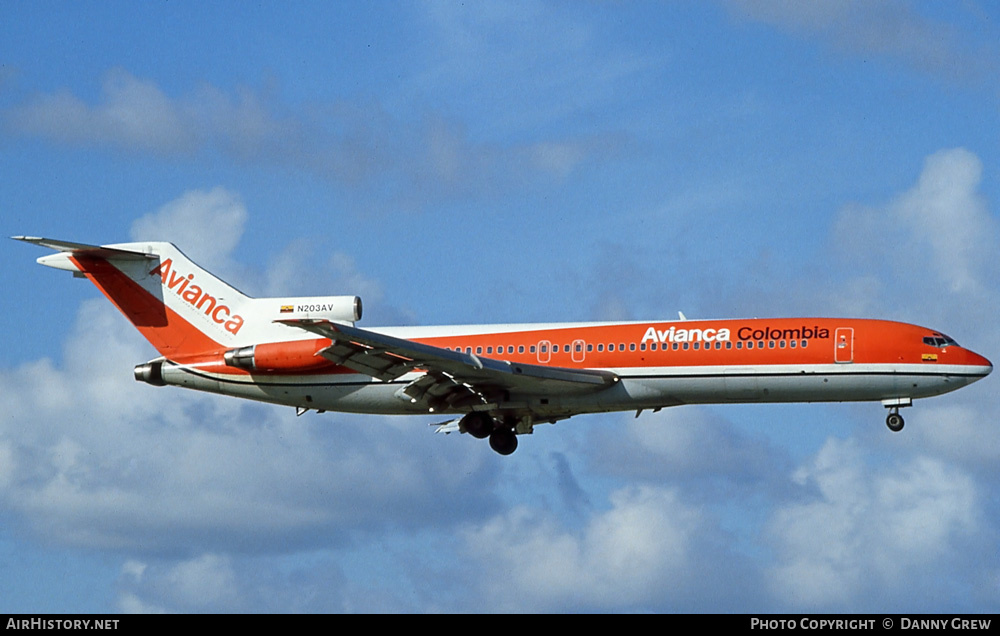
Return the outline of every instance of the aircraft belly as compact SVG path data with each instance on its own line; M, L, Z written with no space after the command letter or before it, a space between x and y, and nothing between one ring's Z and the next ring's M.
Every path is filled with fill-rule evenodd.
M541 417L655 408L686 404L772 402L874 401L904 397L917 398L933 396L955 390L975 380L963 376L929 372L923 368L894 368L887 365L819 365L805 368L715 367L645 369L642 375L630 375L628 369L616 369L622 380L607 388L587 394L533 396L498 404L497 409L523 410ZM362 375L314 376L242 376L208 373L189 367L168 363L163 366L163 378L166 384L271 403L320 410L383 414L411 414L428 413L427 406L399 399L399 390L406 382L381 382Z
M923 398L949 392L973 382L976 378L948 374L949 369L936 369L925 367L901 368L890 365L818 365L809 367L770 368L732 367L723 368L709 367L678 369L656 369L652 375L635 376L621 369L622 385L619 393L605 392L600 396L603 404L626 409L684 403L767 402L875 401L900 397Z
M273 377L268 378L209 374L187 367L167 363L162 370L163 378L166 384L230 396L277 404L321 410L382 414L410 414L427 412L398 399L395 395L401 385L393 382L382 382L363 376L350 376L353 380L344 380L341 375L336 382L323 381L322 376Z

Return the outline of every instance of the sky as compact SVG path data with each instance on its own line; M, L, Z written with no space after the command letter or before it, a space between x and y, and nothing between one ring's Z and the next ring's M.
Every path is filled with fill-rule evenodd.
M995 362L1000 355L1000 13L995 3L868 0L668 2L17 2L0 0L0 231L91 243L164 239L251 296L358 294L366 305L361 327L635 319L843 316L895 319L939 329ZM683 406L652 413L591 415L539 427L507 458L467 435L435 435L432 418L321 414L136 383L131 368L157 354L90 284L34 263L44 250L10 240L0 250L4 287L0 365L0 611L29 613L458 612L1000 612L1000 399L995 377L904 410L906 429L892 435L879 403Z

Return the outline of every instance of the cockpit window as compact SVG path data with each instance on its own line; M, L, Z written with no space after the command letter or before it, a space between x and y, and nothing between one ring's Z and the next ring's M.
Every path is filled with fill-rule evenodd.
M924 337L923 340L924 344L938 348L943 348L949 346L957 345L956 341L946 335L940 333L936 333L932 336Z

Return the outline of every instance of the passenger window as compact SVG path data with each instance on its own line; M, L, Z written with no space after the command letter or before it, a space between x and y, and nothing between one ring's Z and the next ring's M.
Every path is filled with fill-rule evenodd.
M482 354L483 350L482 346L477 346L476 349L476 353L478 354Z
M523 354L524 352L524 347L525 346L521 345L519 346L518 347L518 353Z

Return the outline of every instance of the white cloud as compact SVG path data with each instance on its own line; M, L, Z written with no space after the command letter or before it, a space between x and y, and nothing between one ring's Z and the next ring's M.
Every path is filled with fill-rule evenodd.
M588 454L592 467L601 472L659 483L667 482L692 484L701 482L724 488L750 485L780 488L791 465L790 458L763 438L754 438L743 433L711 409L697 406L681 406L666 409L658 413L646 412L637 418L629 414L610 416L618 420L617 426L604 428L594 435L599 440L591 444Z
M925 16L915 4L894 0L871 2L860 0L815 0L811 2L798 2L794 0L725 0L733 17L768 23L797 34L818 36L840 50L865 58L884 57L899 60L922 72L930 73L948 81L995 81L997 69L995 41L981 37L978 31L962 24L963 19L972 24L982 20L976 8L967 7L957 13L961 19L945 22L939 16Z
M545 611L584 608L592 610L632 607L637 608L658 606L673 593L688 596L701 571L710 570L712 565L706 557L703 545L705 531L715 532L701 510L684 503L674 490L649 487L621 489L611 495L609 509L593 515L579 531L564 528L553 518L539 511L518 508L467 531L463 538L470 558L479 563L481 574L476 577L486 611Z
M987 398L976 401L965 401L945 400L921 403L907 419L908 432L914 439L914 444L923 449L934 449L934 453L971 471L982 471L988 476L1000 460L1000 418L996 410L996 398Z
M802 487L803 500L779 506L770 519L769 530L776 552L775 563L768 573L774 597L786 600L791 606L811 610L835 610L887 607L919 607L924 595L944 592L949 580L933 574L960 560L972 537L981 532L981 497L971 476L939 460L919 456L886 464L869 464L858 442L829 439L811 462L799 468L794 478ZM911 585L917 591L910 600Z
M513 144L499 144L471 136L460 123L435 113L405 111L405 115L392 115L380 104L348 99L290 109L265 94L243 86L230 93L208 84L181 96L169 95L154 82L117 68L106 73L99 98L93 104L67 91L39 95L2 112L6 128L17 135L47 139L59 143L112 149L128 153L183 158L212 151L233 161L302 172L344 186L348 194L361 194L355 205L364 212L385 205L416 209L462 196L492 194L502 189L564 179L588 159L605 154L617 141L604 136L552 140L543 136Z
M152 152L156 154L192 153L199 142L189 116L168 97L153 82L141 80L122 70L115 70L106 74L102 86L102 102L93 107L67 91L41 96L29 105L15 109L8 114L10 124L21 133L48 137L64 143L106 145L133 152Z
M245 206L238 195L221 187L206 191L190 191L153 212L136 219L131 226L130 233L132 241L168 241L174 243L191 258L207 269L215 269L225 266L241 239L248 216Z
M882 205L853 204L844 207L837 216L832 241L833 251L845 265L847 277L831 286L833 296L846 307L855 306L885 312L886 308L922 320L933 320L940 329L953 330L956 323L980 334L997 331L981 320L987 308L1000 306L995 281L1000 280L1000 265L991 256L1000 239L1000 228L980 189L982 163L976 155L962 148L939 150L926 158L921 173L913 186ZM971 303L983 308L983 312L955 311Z
M122 588L118 598L118 608L126 613L159 613L178 612L220 611L225 607L229 611L249 611L253 609L252 605L241 600L241 596L245 593L244 582L238 574L230 557L213 553L206 553L196 557L175 562L165 566L160 565L152 566L146 563L133 560L127 561L122 567L120 584Z
M986 275L997 271L988 269L994 260L990 254L997 242L998 234L995 221L989 214L983 197L977 193L982 173L982 162L969 151L960 148L941 151L927 158L918 182L915 187L900 197L889 210L892 220L905 228L915 240L917 249L929 248L932 265L940 279L954 292L977 292L998 279Z

